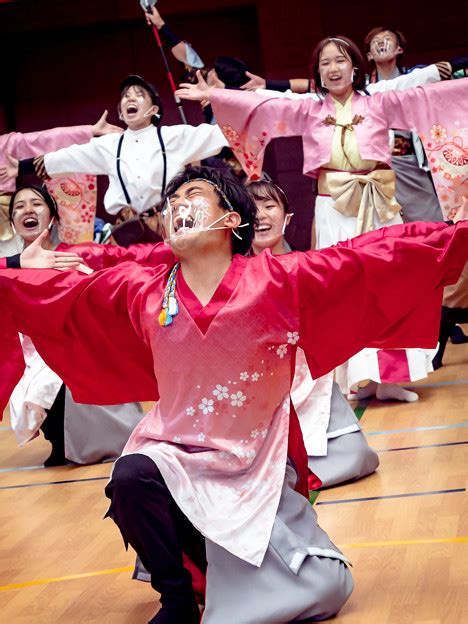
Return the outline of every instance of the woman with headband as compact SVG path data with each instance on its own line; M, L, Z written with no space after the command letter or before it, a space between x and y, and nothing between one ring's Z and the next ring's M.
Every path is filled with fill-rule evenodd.
M303 137L304 155L304 173L318 178L318 196L315 209L315 229L318 248L327 247L365 232L402 222L399 205L395 199L395 176L390 167L391 157L388 135L389 128L418 129L430 143L435 125L447 122L443 128L446 134L457 131L457 120L466 117L468 84L466 79L400 91L390 91L369 97L361 94L366 84L364 61L356 45L345 37L332 37L321 41L314 52L312 70L318 99L292 100L210 88L200 76L198 85L182 85L178 92L180 97L193 100L210 99L220 126L249 177L254 179L260 175L265 147L272 138L299 135ZM358 389L357 398L374 395L383 400L415 401L419 395L396 385L424 378L432 369L430 352L420 349L391 351L385 350L365 349L337 370L337 378L344 392ZM433 158L441 165L462 176L468 166L461 160L455 160L449 150L440 150ZM358 387L367 380L372 380L364 389Z
M309 476L309 489L327 487L362 478L374 472L379 464L378 455L370 448L353 411L344 397L337 383L333 381L333 372L313 381L303 350L298 348L296 359L295 374L291 395L292 401L300 423L308 458ZM268 249L274 256L289 253L291 249L283 234L293 215L290 211L287 198L283 190L271 181L262 180L250 182L247 187L257 206L257 220L252 250L257 255Z

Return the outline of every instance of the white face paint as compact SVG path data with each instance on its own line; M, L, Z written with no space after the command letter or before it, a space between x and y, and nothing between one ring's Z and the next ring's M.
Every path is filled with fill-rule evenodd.
M351 58L344 52L332 41L324 46L320 57L319 64L320 79L322 87L327 89L332 96L338 96L347 91L352 84L354 77L354 69L352 65Z
M386 31L376 36L371 40L369 53L372 60L376 62L388 61L393 59L401 52L401 48L399 48L398 41L393 33Z
M210 223L210 214L209 209L210 205L207 199L199 195L192 200L188 199L184 199L181 203L177 204L171 205L170 200L167 201L166 206L162 213L165 233L165 242L176 246L180 249L185 247L189 238L199 233L232 228L225 226L213 227L218 223L224 220L230 213L226 213ZM233 229L233 235L240 237ZM245 227L249 224L243 224L238 227Z

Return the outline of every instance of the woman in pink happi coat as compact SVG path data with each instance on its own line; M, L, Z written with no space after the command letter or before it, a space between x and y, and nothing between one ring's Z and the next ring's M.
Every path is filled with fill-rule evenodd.
M115 467L106 491L111 501L109 513L151 574L152 585L161 595L162 608L151 622L195 624L200 619L190 574L183 565L183 552L203 571L207 560L205 624L265 624L327 619L337 613L353 590L346 558L317 525L316 515L307 498L307 457L297 435L297 419L291 406L290 391L297 347L303 348L313 377L320 377L367 344L378 347L432 346L437 337L442 287L457 280L467 257L468 227L464 224L408 224L373 232L326 250L275 256L268 252L245 258L253 238L256 209L244 188L231 176L199 167L182 172L168 185L164 218L169 245L141 246L136 250L102 250L104 268L86 276L75 271L0 270L1 348L13 350L18 331L30 336L42 357L65 381L76 401L98 403L159 400L136 428ZM8 385L12 378L12 358L1 357L2 383ZM333 338L323 341L324 330L333 327Z
M315 207L315 224L317 247L323 248L372 230L402 222L399 205L395 199L395 176L391 168L390 128L417 130L430 139L433 126L443 124L447 127L462 129L467 113L468 79L450 81L406 90L378 93L369 97L361 93L365 86L365 71L362 56L353 42L342 36L324 39L316 48L313 63L313 76L320 99L291 100L266 97L251 93L211 88L200 77L198 85L182 85L178 92L180 97L195 100L210 100L216 117L235 154L251 179L260 177L264 152L269 141L277 137L302 136L304 153L304 174L318 178L319 195ZM356 395L359 399L374 394L380 399L417 400L418 394L395 385L424 378L431 370L433 353L422 348L402 350L375 350L367 346L337 370L337 379L344 392L354 391L366 380L372 381ZM460 162L458 168L466 173L467 165Z

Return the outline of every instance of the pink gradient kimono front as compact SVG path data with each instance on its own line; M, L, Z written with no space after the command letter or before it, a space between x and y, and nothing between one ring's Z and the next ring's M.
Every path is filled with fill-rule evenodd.
M176 259L165 245L140 247L139 262L145 263L144 248L153 266L128 262L88 275L69 272L18 270L0 270L0 345L9 345L8 333L20 331L30 337L48 365L59 374L79 402L103 404L160 398L158 404L138 425L123 452L147 454L156 462L175 500L190 520L206 537L247 562L260 566L267 548L284 480L290 415L290 389L297 345L304 349L313 376L321 376L369 343L377 347L433 346L437 338L442 287L457 280L467 256L468 224L451 227L440 224L412 224L379 230L323 251L273 256L267 252L252 258L236 256L208 306L201 306L178 272L177 289L180 311L172 326L162 328L157 321L168 274ZM107 265L125 258L125 252L103 251ZM8 353L0 356L0 375L4 374ZM324 329L333 326L332 339L323 340Z

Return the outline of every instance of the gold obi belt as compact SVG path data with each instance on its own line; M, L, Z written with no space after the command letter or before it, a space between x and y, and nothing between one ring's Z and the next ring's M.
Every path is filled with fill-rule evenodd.
M11 193L4 193L0 192L0 241L6 241L12 239L14 235L9 219L8 215L9 201L10 203Z
M393 170L378 168L369 172L351 172L322 169L319 176L318 185L319 194L331 196L335 203L334 208L346 217L357 217L356 236L374 229L373 220L374 213L376 213L383 224L389 221L402 209L395 199L395 175Z

